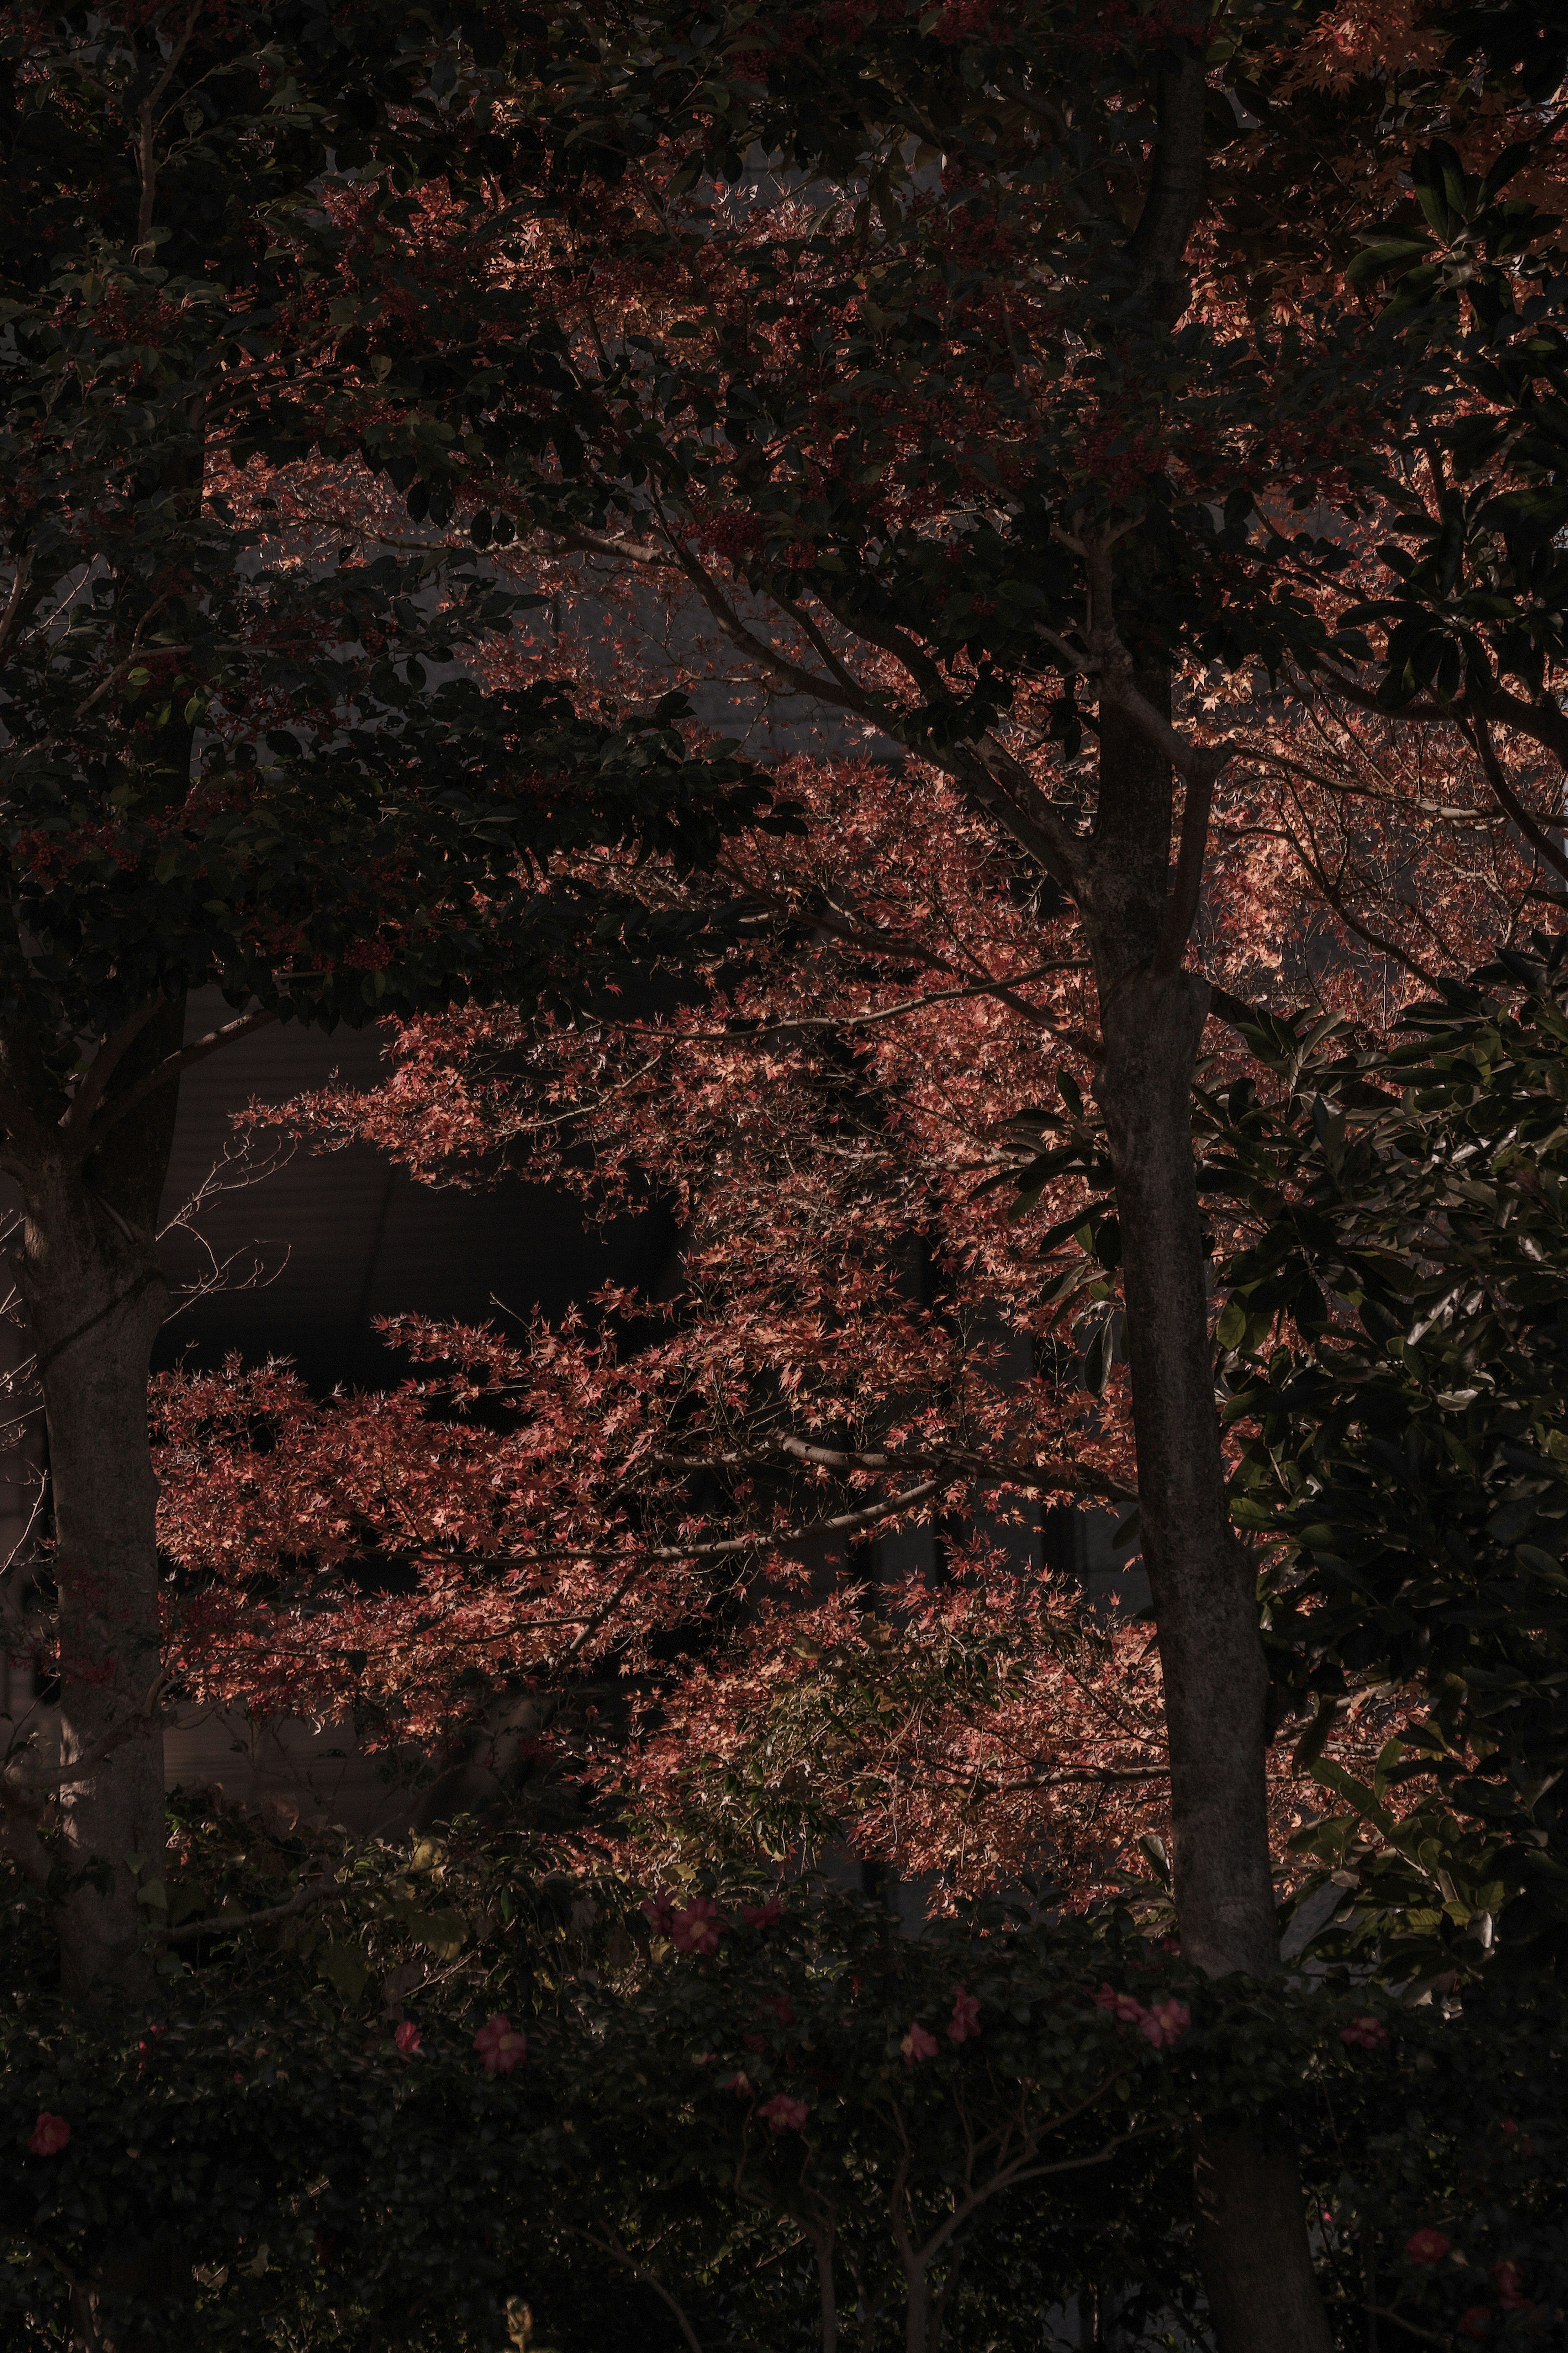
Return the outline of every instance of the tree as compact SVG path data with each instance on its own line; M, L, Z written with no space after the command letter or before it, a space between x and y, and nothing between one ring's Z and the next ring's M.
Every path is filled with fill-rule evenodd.
M162 1846L159 1600L145 1420L147 1358L165 1305L153 1230L181 1069L265 1020L356 1021L494 990L527 997L617 913L550 883L561 850L633 839L706 856L719 827L757 808L733 762L687 763L677 702L637 716L572 702L527 653L484 692L471 664L507 636L520 600L494 584L471 543L400 560L302 545L279 529L252 459L374 460L440 521L459 481L532 472L540 507L594 518L599 503L555 463L587 406L553 323L516 284L510 260L524 180L496 108L510 87L492 37L440 10L192 7L5 13L4 765L6 923L0 943L0 1117L26 1219L16 1258L47 1418L64 1735L60 1768L25 1767L4 1785L14 1849L56 1902L71 1988L142 1987L135 1858ZM235 1018L186 1043L186 993L220 988ZM64 1845L51 1857L31 1826L49 1794L59 1796Z
M1202 1967L1265 1969L1277 1949L1266 1819L1267 1669L1212 1410L1203 1237L1192 1173L1188 1097L1208 985L1181 968L1199 901L1212 800L1229 747L1190 706L1173 726L1173 672L1195 685L1205 664L1284 670L1333 659L1342 692L1365 649L1335 603L1345 556L1361 553L1362 491L1386 499L1407 361L1304 307L1306 280L1343 261L1352 221L1308 210L1284 294L1303 306L1279 327L1253 306L1240 209L1262 195L1279 221L1283 164L1317 178L1293 152L1308 105L1353 152L1375 148L1373 179L1392 174L1385 91L1375 75L1312 100L1310 47L1255 28L1219 63L1260 130L1237 138L1237 110L1216 108L1220 202L1205 213L1205 65L1190 27L1041 14L1001 31L984 12L852 11L821 56L794 17L673 23L673 45L641 37L627 49L601 26L543 79L555 121L603 174L586 202L568 203L522 251L522 281L548 290L584 367L595 353L611 421L585 516L544 504L525 465L521 484L487 480L482 536L497 511L545 532L558 548L665 575L702 599L741 658L913 754L904 772L917 795L933 770L963 796L965 818L1007 842L1021 918L1032 891L1048 936L1070 901L1096 998L1076 1019L1096 1053L1095 1085L1110 1123L1118 1218L1088 1223L1131 1339L1131 1398L1171 1733L1178 1899L1188 1952ZM1211 2135L1202 2161L1218 2194L1209 2246L1216 2308L1228 2343L1321 2344L1289 2164ZM805 172L825 173L833 207L812 212L796 186L752 206L718 204L747 140ZM860 1443L806 1468L876 1479L896 1388L861 1390ZM907 1511L974 1474L952 1451L900 1490ZM1332 499L1349 521L1334 534L1286 536L1284 519ZM1425 104L1451 111L1472 101L1464 72L1424 82ZM1089 1361L1102 1374L1118 1352L1108 1280ZM1222 241L1200 303L1189 302L1195 238ZM944 1351L939 1318L900 1339L904 1363L925 1345L928 1368ZM967 1381L973 1419L989 1437L1003 1409ZM1172 766L1187 787L1173 881ZM1040 946L1005 967L1003 986L1037 970ZM1467 122L1466 135L1499 135L1497 110Z
M1211 995L1183 964L1201 892L1214 786L1230 749L1173 720L1173 670L1182 663L1347 668L1373 648L1348 625L1325 627L1310 594L1352 550L1282 528L1283 515L1330 500L1355 518L1363 485L1387 496L1390 407L1400 396L1321 311L1300 332L1266 331L1237 315L1247 273L1214 272L1218 324L1194 314L1191 270L1207 152L1206 23L970 9L851 11L826 56L808 53L795 16L708 17L629 77L603 76L600 121L630 143L656 120L659 164L677 168L622 215L654 240L675 301L638 288L636 330L650 341L645 406L663 433L646 496L619 538L675 565L757 665L939 763L1077 911L1099 1000L1098 1099L1106 1117L1115 1189L1144 1543L1163 1663L1179 1908L1188 1951L1205 1968L1264 1971L1276 1957L1266 1822L1267 1675L1247 1560L1230 1529L1210 1388L1202 1229L1192 1174L1188 1092ZM1289 2168L1218 2142L1209 2147L1214 2295L1227 2345L1322 2343ZM837 183L827 230L795 189L776 205L722 206L701 184L741 180L747 140L795 171ZM1257 80L1289 88L1296 59L1237 32L1227 144ZM1097 700L1095 796L1051 751L1078 749L1078 694ZM1276 140L1267 127L1231 180L1232 199L1274 193ZM578 260L584 315L626 297ZM777 632L756 628L725 575L773 606ZM1186 788L1173 873L1173 771ZM1313 264L1333 269L1334 222L1326 224Z
M180 2324L210 2346L375 2347L391 2332L442 2353L539 2336L567 2348L750 2339L823 2348L853 2327L869 2346L984 2347L1008 2316L1119 2311L1104 2340L1121 2347L1205 2326L1184 2222L1183 2142L1195 2111L1300 2138L1323 2224L1323 2273L1343 2346L1363 2342L1368 2315L1472 2335L1478 2311L1510 2346L1542 2342L1563 2297L1561 2003L1506 2001L1456 2021L1350 1983L1215 1987L1116 1916L1065 1927L993 1904L906 1940L878 1902L685 1873L647 1896L574 1870L514 1826L346 1859L330 1831L279 1831L180 1801L168 1884L198 1935L165 2014L126 2030L24 1984L6 2003L0 2127L17 2152L0 2198L1 2294L9 2336L26 2345L162 2342ZM322 1877L341 1868L326 1899L258 1920L268 1887Z
M1219 1326L1230 1421L1245 1438L1233 1479L1236 1514L1274 1549L1269 1638L1282 1670L1318 1712L1303 1740L1309 1755L1350 1694L1380 1678L1413 1685L1423 1704L1367 1777L1316 1768L1351 1809L1302 1841L1342 1888L1341 1930L1397 1976L1561 1970L1564 1916L1559 1683L1563 1670L1560 1262L1563 943L1540 937L1403 1014L1403 1043L1347 1053L1342 1039L1258 1041L1286 1086L1271 1105L1245 1086L1214 1106L1210 1182L1240 1192L1258 1224Z

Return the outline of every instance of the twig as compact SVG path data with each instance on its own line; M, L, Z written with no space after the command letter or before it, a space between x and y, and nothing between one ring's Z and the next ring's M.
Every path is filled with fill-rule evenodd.
M591 2231L574 2226L564 2226L566 2234L579 2237L597 2246L635 2277L653 2289L671 2312L691 2353L703 2353L703 2348L680 2305L658 2276L614 2242Z
M1450 2334L1436 2332L1418 2326L1393 2308L1369 2304L1363 2308L1369 2314L1393 2321L1412 2335L1426 2341L1451 2348L1453 2339Z
M1537 852L1560 877L1568 881L1568 858L1531 815L1513 790L1499 760L1486 717L1478 710L1460 722L1481 760L1488 780L1498 800Z
M797 1031L858 1029L876 1025L946 1002L993 995L1011 1003L1011 989L1058 971L1087 969L1087 958L1058 958L1001 979L986 979L968 986L929 993L868 1014L802 1017L769 1022L751 1030L710 1030L661 1029L616 1024L622 1034L683 1045L697 1042L742 1046L760 1045L775 1037Z
M255 1912L221 1914L153 1931L159 1940L171 1943L184 1941L206 1934L230 1934L271 1924L296 1915L313 1904L342 1893L336 1879L327 1879L300 1889L287 1902Z

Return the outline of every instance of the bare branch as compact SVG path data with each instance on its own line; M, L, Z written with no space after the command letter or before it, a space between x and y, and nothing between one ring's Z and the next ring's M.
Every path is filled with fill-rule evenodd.
M89 1129L86 1152L96 1150L104 1134L130 1112L195 1063L221 1048L274 1021L278 1016L268 1009L259 1009L226 1024L171 1055L104 1107Z
M1542 860L1562 878L1568 881L1568 858L1524 807L1510 783L1496 751L1486 715L1478 709L1462 716L1459 723L1480 757L1489 783L1501 806Z
M702 2353L702 2348L681 2306L656 2274L641 2264L616 2242L588 2230L574 2226L564 2226L567 2234L581 2238L598 2247L632 2275L654 2290L672 2314L691 2353Z
M629 1024L613 1024L625 1035L658 1039L683 1045L694 1042L744 1046L761 1045L776 1037L801 1032L860 1029L878 1025L944 1003L994 994L1011 1004L1011 989L1059 971L1087 969L1087 958L1057 958L1001 980L984 980L971 985L929 993L868 1014L801 1017L768 1022L750 1030L694 1030L679 1029L650 1029Z
M205 1935L231 1934L276 1923L296 1915L316 1904L342 1892L335 1879L327 1879L300 1888L286 1902L251 1913L224 1913L154 1931L159 1940L170 1943L185 1941Z

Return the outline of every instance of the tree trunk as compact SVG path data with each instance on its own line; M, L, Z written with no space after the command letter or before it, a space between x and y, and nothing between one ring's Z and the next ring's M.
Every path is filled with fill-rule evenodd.
M156 1982L142 1935L150 1919L138 1888L163 1877L164 1789L162 1728L150 1705L160 1672L161 1635L154 1516L156 1486L148 1452L147 1393L151 1352L167 1309L154 1228L173 1132L176 1089L173 1081L119 1123L84 1170L51 1141L27 1155L22 1176L25 1224L16 1268L31 1322L46 1410L58 1600L62 1767L102 1748L105 1761L59 1794L68 1883L56 1908L65 1995L79 2005L98 1997L146 2000ZM179 1044L183 1004L155 1018L117 1073L117 1092Z
M1207 985L1187 973L1159 981L1144 969L1101 998L1105 1058L1096 1089L1107 1119L1117 1186L1144 1556L1150 1575L1162 1660L1171 1756L1177 1897L1184 1956L1209 1974L1268 1974L1279 1961L1265 1806L1265 1662L1258 1630L1250 1559L1232 1531L1224 1489L1208 1327L1205 1271L1191 1141L1190 1085L1206 1008Z
M1250 1560L1233 1532L1226 1500L1209 1336L1206 1272L1192 1143L1190 1094L1209 994L1201 977L1152 968L1165 915L1172 827L1172 777L1163 759L1121 712L1102 702L1100 797L1085 917L1098 986L1104 1054L1094 1089L1106 1117L1120 1221L1142 1544L1161 1653L1170 1747L1176 1903L1184 1956L1211 1976L1270 1973L1279 1959L1266 1812L1266 1672ZM1199 2135L1199 2250L1222 2353L1326 2353L1331 2339L1312 2271L1300 2181L1289 2157L1258 2153L1245 2134ZM1168 713L1169 678L1156 671L1139 674L1140 691Z

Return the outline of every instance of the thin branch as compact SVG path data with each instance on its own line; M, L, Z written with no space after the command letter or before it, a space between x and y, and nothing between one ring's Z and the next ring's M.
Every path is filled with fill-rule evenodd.
M33 557L30 550L23 553L17 559L16 569L0 623L0 658L4 658L19 626L26 609L27 590L30 584Z
M193 649L186 645L148 647L140 641L147 623L158 608L154 607L152 613L144 615L138 623L132 651L112 668L93 691L79 707L76 715L79 723L138 663L153 654L176 657L189 653Z
M820 1520L695 1545L653 1547L636 1556L636 1567L731 1556L749 1551L808 1541L822 1536L855 1533L917 1507L954 1479L931 1479L876 1504ZM625 1548L552 1546L534 1552L503 1552L491 1557L531 1564L570 1559L621 1561L628 1558Z
M897 940L859 929L827 912L818 911L814 918L817 929L850 945L891 961L913 961L940 971L952 971L955 965L941 955L914 942ZM1102 1050L1099 1042L1080 1029L1059 1024L1017 994L1011 984L993 979L984 984L983 993L993 996L1034 1026L1060 1039L1092 1061L1100 1061Z
M1486 716L1478 709L1461 718L1460 724L1480 758L1490 786L1503 808L1536 850L1538 856L1563 880L1568 880L1568 857L1526 809L1509 781L1499 759Z
M96 1150L104 1134L132 1110L195 1063L221 1048L274 1021L278 1017L270 1009L259 1009L226 1024L168 1057L122 1093L112 1098L89 1129L86 1151Z
M947 1002L994 995L1011 1004L1010 989L1059 971L1087 969L1087 958L1059 958L1009 976L1006 980L987 980L946 990L932 992L864 1015L800 1017L764 1023L752 1030L697 1030L645 1028L614 1023L622 1034L681 1044L696 1042L746 1046L761 1044L773 1038L796 1032L860 1029L877 1025Z
M1316 883L1339 921L1379 953L1400 965L1428 987L1435 989L1439 986L1436 976L1394 942L1375 932L1344 907L1342 890L1331 881L1321 862L1306 848L1288 826L1283 831L1297 857Z
M299 1915L316 1903L342 1893L335 1879L327 1879L300 1889L286 1902L251 1913L225 1913L153 1931L160 1941L171 1943L186 1941L203 1935L231 1934L272 1924Z
M574 2226L564 2226L567 2235L576 2236L597 2246L636 2278L654 2290L672 2314L691 2353L703 2353L703 2349L681 2306L655 2273L641 2264L615 2242L591 2231Z
M782 1451L805 1462L836 1471L949 1470L973 1477L1011 1481L1044 1492L1052 1492L1057 1485L1110 1495L1125 1502L1137 1502L1137 1489L1078 1464L1041 1467L999 1463L968 1450L956 1449L928 1453L826 1449L786 1434L777 1440Z
M1452 2337L1447 2333L1436 2332L1417 2325L1394 2309L1375 2305L1367 2305L1363 2307L1367 2313L1393 2321L1411 2335L1425 2341L1447 2348L1452 2346Z

